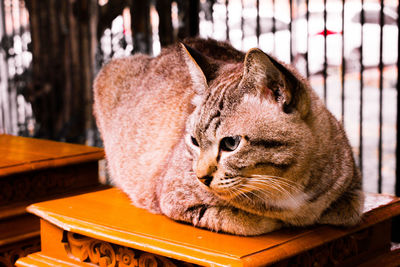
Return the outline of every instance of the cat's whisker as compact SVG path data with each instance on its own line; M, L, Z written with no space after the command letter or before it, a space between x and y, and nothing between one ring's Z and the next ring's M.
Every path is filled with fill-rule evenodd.
M251 200L252 203L253 202L255 201L253 199L252 201L251 198L246 194L248 193L254 196L255 197L260 199L261 201L262 199L259 195L255 194L252 190L247 190L249 191L245 191L241 193L241 196L246 197Z
M249 191L253 194L256 194L253 192L259 192L263 194L263 195L267 195L267 196L271 195L271 192L267 190L264 188L260 188L256 186L252 185L248 185L247 188L252 190Z
M244 188L249 190L244 192L243 191L243 195L245 195L248 197L250 197L246 195L247 193L249 193L263 201L266 200L259 195L254 192L262 192L264 196L267 196L267 198L270 194L270 192L262 190L259 190L261 189L252 185L248 185L248 184L243 186L245 187Z
M257 190L252 190L254 191L249 191L250 195L251 194L262 201L263 202L265 202L266 199L270 198L271 195L270 192L263 191ZM261 193L261 195L257 194L256 193L256 192Z
M235 197L235 192L232 190L228 190L227 193L229 195L229 199L233 199L231 198Z
M279 191L283 190L286 191L288 191L281 186L283 185L281 185L275 181L271 180L267 181L261 180L252 180L250 183L254 185L269 187L276 188L274 189L278 188L280 189Z
M302 186L301 186L297 183L288 179L284 178L279 179L275 180L275 181L280 183L281 184L293 189L300 190L302 190Z
M253 190L258 191L263 191L267 188L264 187L270 185L268 184L271 184L264 180L251 180L251 183L246 182L244 185L245 187L250 188ZM269 191L264 191L267 192Z
M247 185L247 188L252 188L256 191L260 192L261 193L266 197L268 197L272 195L273 194L269 191L266 191L266 189L262 187L254 186L257 185L266 185L272 189L274 189L279 192L285 197L290 199L294 202L292 203L298 203L298 201L297 199L293 197L292 193L287 190L277 183L276 182L266 181L258 180L260 181L256 181L250 185ZM252 191L253 195L256 195ZM257 196L260 198L258 195Z
M224 183L223 182L219 182L217 185L219 189L223 189L224 191L222 192L218 192L217 190L217 194L222 195L229 195L230 200L231 199L241 194L240 190L241 189L236 187L239 183L240 185L240 180L236 179L230 179L232 180Z
M246 193L247 192L240 192L239 195L241 197L244 199L246 199L251 203L252 203L255 201L249 197Z
M279 192L285 197L292 198L293 200L292 193L287 190L279 184L277 183L271 182L273 183L269 183L269 187L273 189L274 189Z
M285 181L289 183L296 184L297 184L297 183L291 180L280 176L266 175L260 175L254 174L249 177L254 178L269 178L279 180Z
M253 190L250 192L254 195L257 195L258 198L263 200L264 202L266 198L271 198L269 197L273 196L272 192L268 191L264 189L260 189L256 187L253 187ZM261 196L258 194L253 193L256 192L257 192L261 194Z
M293 205L298 207L299 205L300 207L300 202L299 204L300 199L302 200L300 201L305 201L304 197L299 199L300 198L295 197L294 196L291 192L288 191L278 184L275 183L274 185L272 182L271 187L276 189L278 191L282 193L284 197L286 197L291 200L292 204ZM296 192L294 193L300 193L300 191Z
M224 182L219 182L218 185L219 188L230 189L232 189L239 184L240 184L240 181L238 180L232 180L234 181L230 181L223 183Z
M270 180L273 179L273 181L277 181L288 184L288 185L297 186L299 185L295 182L286 178L278 176L264 175L251 175L250 178L254 179L266 179Z
M243 187L241 188L234 188L233 190L235 194L235 197L238 197L242 199L251 202L249 203L253 203L255 201L252 199L247 195L246 196L246 191L243 191Z
M267 186L271 184L279 184L281 188L282 187L287 187L287 188L297 192L301 191L301 188L299 188L293 183L291 184L284 180L274 179L267 176L263 176L263 178L251 178L251 183L257 183L267 185Z
M238 201L240 202L249 200L252 204L253 200L249 198L249 197L245 195L237 188L230 188L232 189L228 191L230 198L228 201L230 202L234 199L240 200Z
M241 202L245 202L249 199L251 203L253 201L250 199L241 192L238 193L234 195L236 196L232 197L231 201L233 199L239 200L237 201Z

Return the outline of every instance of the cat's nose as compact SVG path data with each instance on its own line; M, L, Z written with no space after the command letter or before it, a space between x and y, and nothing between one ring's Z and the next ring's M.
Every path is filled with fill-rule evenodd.
M210 186L211 182L212 182L213 176L208 175L198 178L201 182L207 186Z

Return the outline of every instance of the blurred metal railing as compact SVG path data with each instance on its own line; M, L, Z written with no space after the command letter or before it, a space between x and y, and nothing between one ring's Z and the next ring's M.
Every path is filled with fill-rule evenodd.
M31 106L24 98L21 91L27 86L27 82L29 78L29 68L32 57L28 49L30 41L28 14L23 0L5 0L0 2L0 98L0 133L7 133L17 135L27 135L32 134L34 121Z

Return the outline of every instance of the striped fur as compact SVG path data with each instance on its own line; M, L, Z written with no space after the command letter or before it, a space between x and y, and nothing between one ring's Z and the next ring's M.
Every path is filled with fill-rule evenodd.
M94 86L94 112L103 139L110 172L114 183L128 194L134 205L207 229L241 235L255 235L269 232L287 225L301 226L319 223L349 226L359 222L363 203L360 174L355 165L351 148L341 125L327 110L305 80L292 69L257 49L253 49L244 54L225 44L212 40L192 39L165 49L156 59L141 55L111 61L100 71Z

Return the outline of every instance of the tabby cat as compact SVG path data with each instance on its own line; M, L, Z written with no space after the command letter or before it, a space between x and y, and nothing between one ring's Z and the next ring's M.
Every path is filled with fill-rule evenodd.
M356 167L350 146L341 124L331 115L305 80L294 70L258 49L252 49L245 54L236 50L228 44L212 40L190 39L162 50L161 54L155 57L139 54L125 58L113 60L104 66L96 78L94 86L94 111L103 140L110 173L113 183L127 193L135 206L210 230L241 235L256 235L266 233L288 225L301 226L316 224L327 224L349 226L357 224L360 220L363 202L360 173Z

